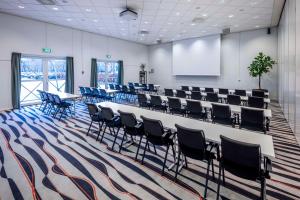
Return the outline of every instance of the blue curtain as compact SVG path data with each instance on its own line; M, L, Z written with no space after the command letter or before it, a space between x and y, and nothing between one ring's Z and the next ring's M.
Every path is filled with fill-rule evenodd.
M13 109L19 109L20 107L20 101L21 83L21 66L20 68L21 62L21 53L17 53L13 52L11 58L11 84L12 90L11 88L12 94L12 105Z
M92 58L91 63L91 73L90 86L93 87L97 87L97 59L93 58Z
M118 77L118 84L123 85L124 79L123 65L123 61L121 60L118 61L119 66Z
M74 94L74 66L73 57L67 57L66 60L66 78L65 91L66 93L70 93Z

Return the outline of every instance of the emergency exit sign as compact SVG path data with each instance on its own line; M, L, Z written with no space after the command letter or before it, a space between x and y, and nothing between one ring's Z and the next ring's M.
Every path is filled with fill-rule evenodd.
M52 52L51 48L42 48L42 52L45 53L51 53Z

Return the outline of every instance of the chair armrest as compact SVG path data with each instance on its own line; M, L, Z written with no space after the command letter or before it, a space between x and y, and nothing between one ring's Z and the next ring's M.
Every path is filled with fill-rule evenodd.
M173 135L171 129L165 128L164 129L164 134L162 136L163 138L167 137L168 134L172 134L170 136L170 138L172 138L174 137L174 133Z
M143 123L142 122L138 122L134 127L137 129L140 129L143 125Z
M120 119L120 116L116 115L112 118L112 121L116 121Z

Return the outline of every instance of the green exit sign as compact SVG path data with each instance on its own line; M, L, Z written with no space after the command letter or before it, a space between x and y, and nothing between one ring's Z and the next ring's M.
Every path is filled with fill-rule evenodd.
M51 53L52 52L51 48L42 48L42 52L45 53Z

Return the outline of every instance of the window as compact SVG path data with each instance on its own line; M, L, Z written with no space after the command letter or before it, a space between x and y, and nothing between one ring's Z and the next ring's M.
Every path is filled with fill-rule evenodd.
M21 57L21 89L20 100L21 104L29 104L39 100L39 95L37 90L43 90L52 92L57 91L63 92L65 88L66 70L66 59L33 57Z
M97 73L98 87L104 87L111 83L114 84L118 84L119 68L119 63L115 61L97 61Z

